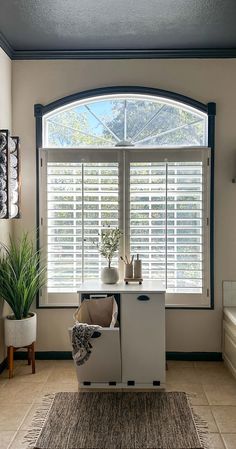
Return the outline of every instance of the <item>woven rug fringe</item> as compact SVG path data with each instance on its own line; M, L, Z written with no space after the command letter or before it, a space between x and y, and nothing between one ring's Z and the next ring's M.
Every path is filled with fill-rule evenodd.
M187 398L188 402L192 415L193 421L195 425L196 430L199 437L200 443L202 448L205 449L210 449L209 436L209 431L207 422L198 415L193 408L192 404L191 403L191 399L197 395L193 394L185 393Z
M34 448L46 421L54 400L55 396L55 394L48 394L43 397L42 404L40 405L39 406L34 415L30 428L27 433L24 437L24 441L28 444L28 449L33 448Z

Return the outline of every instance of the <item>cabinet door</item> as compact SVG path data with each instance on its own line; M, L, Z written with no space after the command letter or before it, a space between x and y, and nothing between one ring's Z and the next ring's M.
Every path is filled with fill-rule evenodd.
M120 328L103 328L98 330L101 335L97 338L91 339L92 351L88 360L83 364L79 366L75 364L78 380L80 383L85 382L99 383L104 382L121 382L121 363L120 340ZM69 330L70 336L71 339L71 330Z
M142 293L138 294L124 293L121 298L121 339L122 361L122 382L134 381L138 383L152 384L155 381L165 382L165 298L164 294L148 294Z

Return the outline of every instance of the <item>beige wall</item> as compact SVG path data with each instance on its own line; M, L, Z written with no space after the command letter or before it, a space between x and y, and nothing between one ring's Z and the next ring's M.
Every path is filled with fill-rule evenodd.
M167 310L167 351L221 351L222 279L236 279L236 211L235 206L236 186L231 183L231 178L236 175L236 60L211 60L179 60L83 61L13 61L13 96L14 100L13 115L14 132L21 136L22 166L22 219L17 222L17 232L21 228L31 229L36 226L35 189L35 122L33 114L34 103L46 104L67 95L83 90L115 85L137 85L165 89L189 96L203 103L216 102L217 106L216 129L215 210L215 311L187 310ZM62 310L38 310L38 341L37 346L39 350L70 350L66 327L72 323L72 310L60 309Z
M12 65L11 61L8 56L7 56L0 47L0 129L11 129L12 98L11 97L11 79ZM8 240L9 234L11 231L11 220L0 220L0 241L7 242ZM3 360L5 355L4 341L3 336L3 301L0 300L0 364Z

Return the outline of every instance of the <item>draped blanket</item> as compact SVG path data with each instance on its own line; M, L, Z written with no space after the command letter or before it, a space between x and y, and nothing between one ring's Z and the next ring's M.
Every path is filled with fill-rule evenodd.
M100 326L96 325L89 325L85 323L81 323L77 322L72 329L72 348L73 346L72 354L73 358L77 365L81 365L85 363L88 359L90 357L92 346L90 342L92 336L94 332L101 328Z

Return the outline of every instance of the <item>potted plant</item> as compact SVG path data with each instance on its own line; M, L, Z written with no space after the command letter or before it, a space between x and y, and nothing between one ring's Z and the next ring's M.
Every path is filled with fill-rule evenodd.
M114 284L118 282L119 278L119 273L117 268L111 266L112 259L115 253L118 251L120 239L122 233L119 228L113 228L109 227L106 229L102 230L101 235L101 242L97 246L98 249L101 255L105 257L108 263L107 267L103 268L101 275L101 279L103 283L108 284Z
M28 233L24 233L21 239L16 244L11 237L10 242L8 246L1 243L0 260L0 295L7 303L10 307L13 313L5 318L5 342L6 346L23 347L32 344L36 339L36 313L30 312L30 308L39 290L45 283L45 276L46 266L40 266L40 251L36 250L32 241L29 237Z

